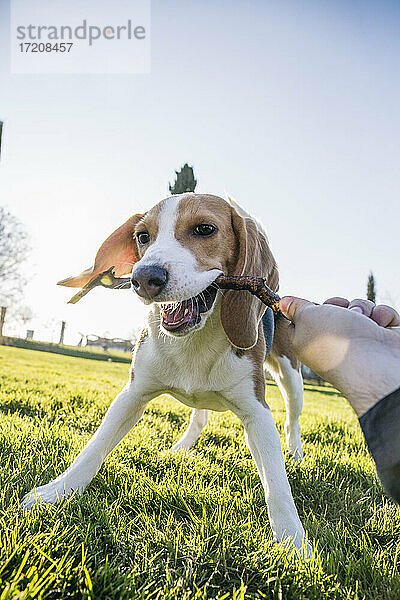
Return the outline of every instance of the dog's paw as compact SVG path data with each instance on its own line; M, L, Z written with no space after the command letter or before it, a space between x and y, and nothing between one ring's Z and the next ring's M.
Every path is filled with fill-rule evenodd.
M300 428L298 424L290 426L287 424L285 424L285 433L288 452L291 457L296 463L300 463L303 459L303 454L301 437Z
M315 553L314 549L312 545L308 540L303 538L301 547L300 548L296 548L296 554L299 559L305 561L311 561L315 558Z
M185 447L184 445L176 444L175 445L165 450L161 453L161 456L165 458L169 457L173 455L181 454L189 452L190 448Z
M192 446L181 444L178 443L174 445L166 452L171 455L175 454L188 452L191 450Z
M296 560L306 561L311 561L315 557L315 553L314 549L312 545L309 541L307 535L302 535L298 534L293 538L285 538L280 542L285 549L291 559Z
M64 480L60 479L59 480L55 480L45 485L33 489L23 497L20 503L20 508L23 510L30 510L35 507L39 507L47 505L53 505L75 494L80 495L84 490L78 486L74 486L68 485Z
M300 464L302 461L304 457L303 452L301 448L300 449L296 447L297 448L289 449L288 450L289 455L294 462L298 464Z

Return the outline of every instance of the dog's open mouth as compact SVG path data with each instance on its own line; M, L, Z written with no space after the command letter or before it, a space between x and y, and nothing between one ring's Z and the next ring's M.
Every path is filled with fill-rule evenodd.
M161 322L164 329L176 333L180 333L190 329L200 323L202 313L209 311L212 307L218 290L215 286L211 285L198 295L178 303L161 303Z

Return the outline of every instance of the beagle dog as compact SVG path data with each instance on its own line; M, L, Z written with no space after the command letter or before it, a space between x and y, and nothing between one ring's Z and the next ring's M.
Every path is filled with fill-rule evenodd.
M219 274L264 276L273 290L278 290L278 270L262 226L233 201L210 195L187 193L168 197L143 214L135 214L106 239L98 251L93 267L59 283L72 287L82 287L95 276L113 266L117 277L131 272L132 289L150 309L148 322L135 346L129 380L110 406L98 430L68 469L55 480L28 493L21 502L26 510L38 503L54 503L75 493L81 494L99 470L105 458L140 419L148 402L162 394L169 394L193 409L189 425L183 436L172 448L173 452L188 450L195 444L208 420L209 410L221 411L230 410L240 418L244 426L246 440L263 485L274 540L288 542L309 557L312 552L296 509L286 473L280 439L270 410L265 400L264 364L266 348L263 330L264 304L248 292L220 291L212 284ZM285 433L289 452L297 461L302 458L299 418L302 407L303 388L299 365L290 346L287 320L281 319L277 322L272 348L266 362L282 393L286 407Z

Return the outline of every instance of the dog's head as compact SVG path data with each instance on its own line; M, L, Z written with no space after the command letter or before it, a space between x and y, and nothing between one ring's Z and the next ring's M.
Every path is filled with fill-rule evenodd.
M236 275L243 274L266 277L270 287L276 290L278 286L277 268L261 226L230 199L226 201L215 195L189 194L173 195L163 200L146 213L134 215L113 233L101 246L96 256L94 267L85 271L81 275L64 280L59 284L80 288L98 274L113 266L117 277L131 272L133 289L145 304L156 302L160 307L160 319L162 331L171 336L182 336L202 327L213 310L218 289L212 284L219 274ZM221 303L221 323L232 345L241 348L250 348L257 342L259 325L265 306L248 292L225 291Z

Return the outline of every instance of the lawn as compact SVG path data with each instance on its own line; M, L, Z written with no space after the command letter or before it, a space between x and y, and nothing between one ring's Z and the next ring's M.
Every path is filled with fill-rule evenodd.
M292 490L302 521L319 550L315 562L300 565L288 559L281 547L271 545L271 535L262 488L244 440L241 424L231 413L214 414L195 449L187 455L165 456L165 452L182 433L191 411L166 396L151 403L141 421L108 458L100 472L81 499L25 515L18 510L18 500L35 485L45 484L67 467L98 426L107 407L127 378L128 366L0 346L0 405L2 413L0 438L1 530L0 559L0 599L60 598L175 599L235 598L400 600L398 545L400 538L400 510L384 496L352 411L334 389L306 386L305 407L301 420L306 459L298 466L286 459ZM268 382L267 397L282 436L285 409L276 385Z

